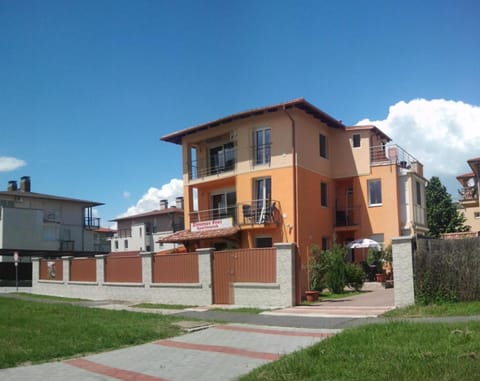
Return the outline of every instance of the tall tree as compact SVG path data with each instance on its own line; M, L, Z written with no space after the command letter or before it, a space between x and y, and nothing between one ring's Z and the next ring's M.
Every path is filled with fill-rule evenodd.
M430 179L426 189L427 221L429 229L428 235L434 237L438 237L443 233L470 231L470 226L465 226L465 216L457 210L456 206L452 201L452 197L447 191L446 187L443 185L438 177L434 176Z

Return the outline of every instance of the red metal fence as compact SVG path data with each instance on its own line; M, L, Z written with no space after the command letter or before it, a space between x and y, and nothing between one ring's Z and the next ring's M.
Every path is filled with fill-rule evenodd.
M153 256L152 271L152 279L153 283L199 283L198 258L198 253L183 253L181 254L157 255Z
M105 282L128 283L138 283L142 282L142 262L140 256L117 257L111 256L106 256L104 264Z
M96 280L96 258L75 258L70 261L70 281L74 281L95 282Z
M54 280L59 281L63 280L63 260L61 259L52 260L42 259L40 262L40 270L39 279L44 280Z

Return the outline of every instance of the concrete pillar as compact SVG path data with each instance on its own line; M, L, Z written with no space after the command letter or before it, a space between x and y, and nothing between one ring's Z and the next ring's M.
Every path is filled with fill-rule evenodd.
M142 264L142 281L146 289L150 288L152 283L152 279L153 257L154 252L142 252L140 253Z
M35 294L35 291L38 285L39 280L40 264L40 258L38 257L33 257L31 258L32 264L32 290Z
M281 305L286 306L291 306L295 304L295 244L291 243L277 243L273 245L276 249L276 283L280 285L281 301L282 299Z
M212 275L213 277L211 266L211 257L214 251L214 248L202 248L196 250L198 258L199 283L202 285L202 289L209 295L204 295L206 304L213 304L212 285Z
M98 286L102 286L105 282L105 270L104 272L105 264L105 257L108 255L102 254L100 255L95 255L96 261L96 281L97 279Z
M62 256L61 258L63 261L63 283L67 285L70 280L70 262L73 257L74 256Z
M412 237L409 236L405 237L392 238L393 276L394 274L394 289L395 307L402 307L415 304L413 272L413 260Z

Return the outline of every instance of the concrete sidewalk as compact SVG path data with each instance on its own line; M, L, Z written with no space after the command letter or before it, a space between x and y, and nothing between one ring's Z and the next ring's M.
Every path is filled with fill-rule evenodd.
M178 381L217 381L233 380L266 363L277 360L281 356L309 346L337 333L338 330L267 327L251 325L230 324L213 326L207 329L166 340L162 340L151 343L64 361L0 370L0 380L28 381L45 380L54 381L59 380L82 381L115 380L161 381L165 380Z

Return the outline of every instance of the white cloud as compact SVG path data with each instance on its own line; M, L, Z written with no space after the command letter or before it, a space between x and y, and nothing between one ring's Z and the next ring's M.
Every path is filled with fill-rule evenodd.
M433 176L439 176L441 180L453 197L457 197L457 190L460 185L456 180L456 176L471 171L466 162L469 158L480 157L480 106L471 105L463 102L440 99L429 100L423 99L415 99L408 102L401 101L391 106L386 119L378 121L362 120L356 125L371 124L375 125L392 138L394 143L399 145L416 158L424 165L424 174L427 179Z
M159 209L160 205L160 200L167 199L169 206L174 206L176 197L183 196L183 181L178 179L172 179L169 183L165 184L160 188L151 187L137 202L136 205L129 207L126 212L121 214L117 218L134 215L150 211Z
M26 165L27 163L23 160L12 157L0 157L0 172L6 172L15 170Z
M124 191L122 195L123 195L123 198L128 199L129 199L131 195L130 192L126 191Z

